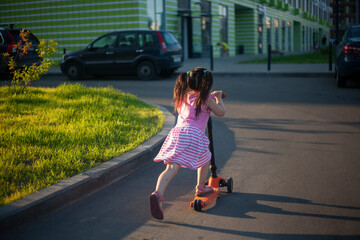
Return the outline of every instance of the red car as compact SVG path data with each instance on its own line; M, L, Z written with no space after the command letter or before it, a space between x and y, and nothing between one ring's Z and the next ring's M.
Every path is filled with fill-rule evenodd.
M19 36L21 28L14 28L14 24L8 24L4 25L0 25L0 74L9 74L7 61L3 54L4 53L9 53L11 57L16 55L16 50L13 46L21 40L21 37ZM28 53L22 57L17 59L16 60L18 66L22 66L24 65L29 66L39 61L39 57L37 52L35 51L40 41L31 32L29 36L29 42L33 43L30 49L28 49Z

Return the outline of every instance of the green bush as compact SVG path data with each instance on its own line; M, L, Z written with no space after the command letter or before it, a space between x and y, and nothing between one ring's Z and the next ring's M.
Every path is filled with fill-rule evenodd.
M40 58L38 62L34 63L30 66L18 66L17 62L25 55L28 54L28 50L33 44L29 41L29 37L30 31L21 29L19 35L21 38L14 46L16 52L15 56L10 56L9 53L3 53L3 57L7 58L9 69L11 73L12 77L9 90L13 93L23 93L27 87L31 85L31 82L39 79L42 75L46 74L48 70L55 62L48 58L52 54L56 52L56 47L58 44L52 40L49 41L41 40L36 50Z

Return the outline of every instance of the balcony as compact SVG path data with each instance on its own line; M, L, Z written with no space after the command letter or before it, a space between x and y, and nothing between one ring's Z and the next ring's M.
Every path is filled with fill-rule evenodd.
M265 4L263 3L269 4L270 0L260 0L260 3Z
M310 20L310 14L307 12L303 12L302 15L303 18L306 19Z
M289 11L290 9L290 4L286 3L285 2L284 9L285 11Z
M299 8L295 8L294 11L294 15L300 15L301 10Z

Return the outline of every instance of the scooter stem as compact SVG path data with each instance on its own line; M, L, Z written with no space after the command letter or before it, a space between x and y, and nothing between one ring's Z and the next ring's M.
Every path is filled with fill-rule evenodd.
M211 156L211 161L209 169L210 169L211 173L211 177L213 178L217 178L217 176L216 172L217 168L215 164L214 147L213 143L212 126L212 120L210 116L207 125L208 135L210 142L210 146L209 144L210 151L212 155Z

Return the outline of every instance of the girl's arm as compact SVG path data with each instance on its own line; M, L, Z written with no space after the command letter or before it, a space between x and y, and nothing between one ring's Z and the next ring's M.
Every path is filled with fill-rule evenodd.
M216 99L210 98L208 102L208 107L215 115L219 117L223 117L225 114L225 108L224 104L222 100L222 91L215 91L211 93L211 94L215 96Z

